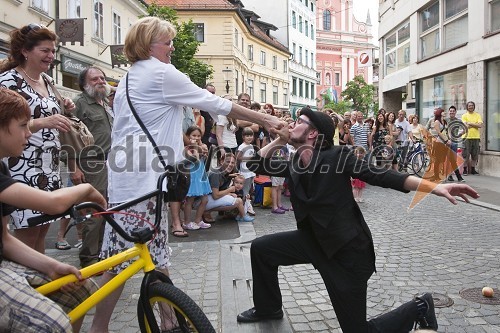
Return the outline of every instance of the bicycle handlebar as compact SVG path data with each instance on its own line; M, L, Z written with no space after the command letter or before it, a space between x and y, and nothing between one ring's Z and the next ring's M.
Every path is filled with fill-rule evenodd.
M46 214L35 216L27 219L28 225L32 227L66 216L72 217L78 222L83 221L91 217L92 214L82 214L78 211L85 209L93 209L99 212L119 211L132 206L156 195L156 210L154 227L158 229L161 218L161 207L163 202L162 193L163 195L162 186L163 182L168 172L165 172L158 177L157 189L137 198L113 207L106 210L99 205L93 202L86 202L71 206L69 209L62 213L50 215ZM113 228L118 234L126 240L132 242L136 242L140 240L139 237L130 235L114 220L111 214L100 214Z

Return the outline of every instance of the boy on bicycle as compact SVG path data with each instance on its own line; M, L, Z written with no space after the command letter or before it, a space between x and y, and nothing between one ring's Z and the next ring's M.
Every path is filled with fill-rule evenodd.
M79 331L83 318L72 325L66 313L87 298L96 288L92 280L83 280L78 269L37 252L11 235L8 229L9 215L17 207L28 208L50 214L62 213L74 204L86 201L93 201L105 207L107 202L91 185L85 184L50 192L35 189L14 180L10 176L8 167L0 161L0 211L3 225L0 229L0 331L17 332L62 332ZM31 135L29 128L30 110L26 100L17 93L8 89L0 88L0 159L20 156ZM55 292L48 297L39 294L34 288L67 274L74 274L81 280L77 283L65 286L62 291Z

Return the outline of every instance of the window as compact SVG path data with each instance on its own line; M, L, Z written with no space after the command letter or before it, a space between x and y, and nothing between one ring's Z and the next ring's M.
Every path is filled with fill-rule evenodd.
M495 151L500 151L500 92L498 88L500 84L500 61L498 59L487 63L486 67L487 75L487 95L486 115L483 121L486 126L486 150Z
M468 38L468 0L440 0L435 2L419 13L420 31L420 59L429 57L467 42ZM443 10L439 10L442 6Z
M273 104L276 105L278 104L278 86L273 85Z
M32 7L47 14L49 13L49 0L32 0Z
M303 97L304 96L303 87L304 81L301 79L299 79L299 88L298 86L299 92L299 97Z
M272 65L274 70L277 70L277 56L273 56L272 59Z
M309 82L307 81L305 81L305 98L309 98Z
M200 42L204 42L204 23L194 23L195 27L194 29L194 33L196 41Z
M340 86L340 73L336 72L335 74L334 72L334 85L336 86Z
M313 99L315 98L315 87L314 83L311 83L310 86L310 98Z
M306 19L304 24L305 30L305 36L307 36L308 38L309 34L309 23Z
M305 50L305 61L304 63L307 67L309 63L309 51L307 50Z
M292 48L293 60L296 61L297 61L296 47L296 43L292 43Z
M239 33L237 29L235 29L234 32L234 43L236 47L238 47L239 39Z
M500 30L500 0L490 0L490 30L491 32Z
M297 28L296 15L295 11L292 11L292 27L296 29Z
M305 1L304 3L307 8L309 6L309 2L310 1L306 0Z
M298 57L299 57L298 61L301 65L302 63L302 59L303 61L302 56L302 48L303 50L302 46L299 46L299 53Z
M235 91L236 95L239 95L239 74L238 70L235 70Z
M329 10L325 10L323 13L323 30L331 30L331 13Z
M314 33L314 27L312 23L310 26L310 35L312 40L316 39L315 38Z
M296 77L292 77L292 94L293 96L297 96L297 79Z
M303 32L303 21L302 16L299 16L299 32Z
M94 26L93 33L93 37L103 40L103 3L99 0L94 0L94 20L93 24Z
M288 62L287 60L283 60L283 73L287 73L288 71Z
M313 13L314 11L314 4L312 0L310 3L310 8Z
M117 13L113 13L113 41L114 45L120 45L121 43L121 18Z
M386 75L390 74L394 72L409 66L410 60L410 24L411 23L407 22L402 25L398 27L396 31L390 34L385 40L384 52L385 62L385 71Z
M262 83L261 81L260 86L260 102L262 103L266 103L266 83Z
M286 106L288 105L288 90L289 89L285 88L283 90L283 105Z
M253 61L254 57L253 56L253 45L248 45L248 59L251 61Z
M260 64L264 66L266 65L266 53L263 51L261 51L260 56Z
M315 53L311 52L310 67L314 69L314 54Z
M247 83L247 92L249 95L251 100L254 100L254 89L253 85L254 81L250 79L249 79Z
M68 0L68 5L67 3L68 9L68 18L81 18L81 0Z

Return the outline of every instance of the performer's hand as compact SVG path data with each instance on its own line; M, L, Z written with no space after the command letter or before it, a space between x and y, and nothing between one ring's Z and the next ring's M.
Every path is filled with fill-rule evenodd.
M433 194L447 198L450 202L456 205L457 203L455 196L461 197L465 202L469 203L469 197L476 199L480 197L480 195L473 188L468 185L464 184L440 184L432 190Z
M280 136L279 137L282 142L287 143L289 138L289 126L287 123L283 122L283 127L276 129L274 128L270 130L270 133Z

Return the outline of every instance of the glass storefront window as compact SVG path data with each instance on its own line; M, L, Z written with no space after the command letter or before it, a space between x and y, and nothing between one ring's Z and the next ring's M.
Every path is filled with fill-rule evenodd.
M467 73L466 69L440 75L419 81L420 101L420 124L426 124L428 120L433 114L435 108L440 107L446 110L452 105L456 107L457 111L457 117L459 117L466 112L467 90Z
M487 94L486 117L482 120L486 125L486 150L493 151L500 151L500 60L497 60L487 63Z

